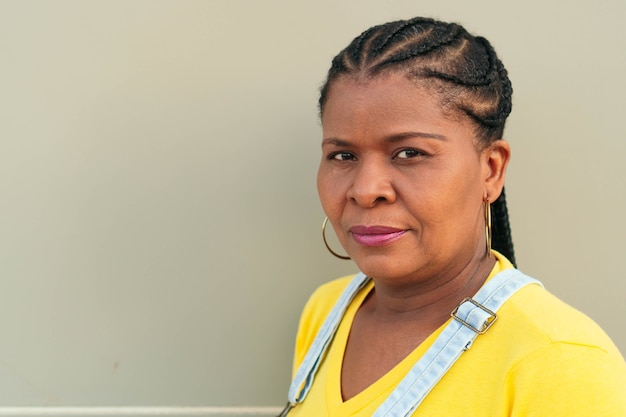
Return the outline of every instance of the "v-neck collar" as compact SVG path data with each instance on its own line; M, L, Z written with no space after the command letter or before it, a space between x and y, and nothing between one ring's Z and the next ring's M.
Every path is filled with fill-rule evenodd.
M448 322L447 321L428 337L401 361L383 376L359 393L344 402L341 392L341 375L343 360L348 339L355 315L367 296L374 289L374 282L370 281L355 297L345 313L336 333L328 354L327 361L326 401L329 416L339 416L352 415L374 402L378 403L389 396L397 384L432 344Z

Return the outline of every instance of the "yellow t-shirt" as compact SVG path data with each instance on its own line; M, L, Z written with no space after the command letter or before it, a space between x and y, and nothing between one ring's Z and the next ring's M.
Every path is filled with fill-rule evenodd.
M472 346L453 366L426 397L413 416L444 417L464 416L525 417L626 416L626 362L608 336L589 318L562 302L538 285L529 285L516 292L498 311L498 320L487 333L478 337ZM417 361L432 344L447 323L443 325L389 372L363 391L346 401L341 398L341 369L345 346L355 314L374 284L370 282L352 301L322 362L307 398L289 413L289 417L370 417ZM310 298L303 312L296 341L294 374L327 315L352 277L344 277L321 286ZM508 260L496 253L498 260L488 279L502 270L513 267Z

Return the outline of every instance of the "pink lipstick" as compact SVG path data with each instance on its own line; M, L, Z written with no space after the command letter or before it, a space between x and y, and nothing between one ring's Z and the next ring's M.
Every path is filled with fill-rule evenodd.
M383 226L360 226L353 226L350 230L352 236L356 242L364 246L382 246L387 245L397 240L405 234L406 230Z

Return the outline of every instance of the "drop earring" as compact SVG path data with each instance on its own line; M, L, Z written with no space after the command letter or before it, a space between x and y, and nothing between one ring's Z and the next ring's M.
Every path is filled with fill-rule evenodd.
M484 203L485 230L486 243L487 257L490 258L492 257L492 236L491 213L491 204L488 197L485 197L483 201Z

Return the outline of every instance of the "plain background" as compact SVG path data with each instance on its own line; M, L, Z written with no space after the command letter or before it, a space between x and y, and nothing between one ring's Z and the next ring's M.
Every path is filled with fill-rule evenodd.
M355 271L353 264L336 260L325 251L320 238L321 212L314 184L321 143L316 104L318 91L332 57L354 37L373 24L421 15L462 22L472 32L487 36L508 68L514 87L514 107L506 133L514 151L506 186L519 268L541 279L548 289L594 318L626 353L626 280L623 269L626 228L626 130L624 117L626 89L626 3L621 0L567 1L532 0L332 1L173 0L117 1L5 1L0 1L0 373L0 405L279 405L285 401L298 316L310 292L324 281Z

